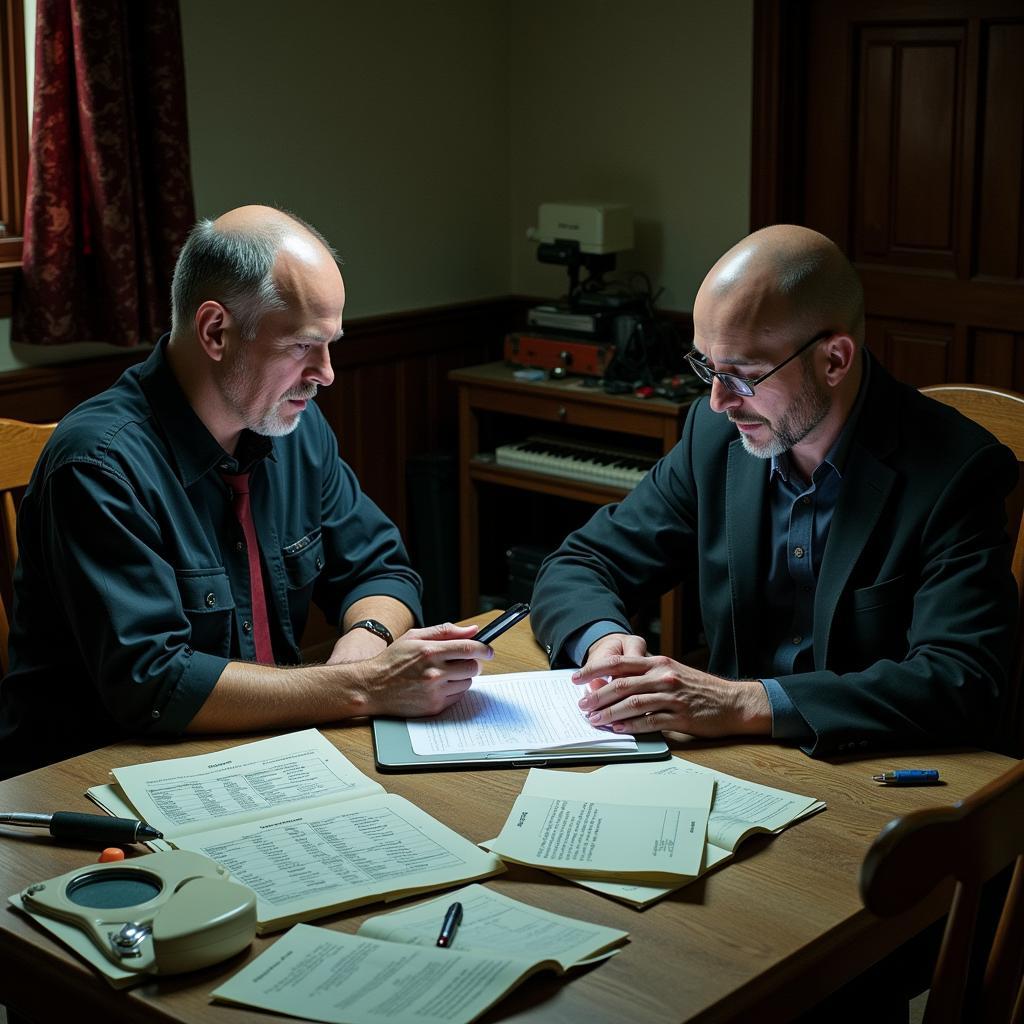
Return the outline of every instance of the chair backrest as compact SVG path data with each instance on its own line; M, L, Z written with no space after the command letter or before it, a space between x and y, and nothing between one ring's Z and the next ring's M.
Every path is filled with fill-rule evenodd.
M8 569L11 574L17 561L16 512L13 492L25 487L29 481L34 467L45 444L56 428L56 424L32 424L0 418L0 529ZM9 579L6 587L0 588L0 668L5 674L8 667L8 645L9 625L3 602L3 590L10 592Z
M970 1021L980 1024L1020 1024L1024 1018L1024 761L971 796L951 806L916 811L891 821L874 840L866 855L860 871L860 892L866 908L877 916L897 915L917 904L945 879L955 878L956 885L924 1015L924 1024ZM964 1005L974 932L984 883L1010 864L1015 865L995 936L988 954L983 982L975 996L976 1005Z
M1012 568L1017 583L1020 613L1018 621L1018 638L1011 687L1001 720L997 745L1000 750L1018 757L1024 755L1024 607L1024 395L999 388L967 384L947 384L923 388L922 393L956 409L985 428L1014 453L1021 468L1019 483L1007 500L1008 529L1013 540Z

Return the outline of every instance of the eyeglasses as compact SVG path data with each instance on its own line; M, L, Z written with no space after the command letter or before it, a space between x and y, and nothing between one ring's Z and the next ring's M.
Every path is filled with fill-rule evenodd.
M686 355L687 362L694 373L704 382L710 385L716 378L730 391L744 397L753 397L755 386L762 383L814 344L831 336L836 332L824 329L801 346L782 362L761 376L753 379L745 378L733 374L712 370L701 357L691 352Z

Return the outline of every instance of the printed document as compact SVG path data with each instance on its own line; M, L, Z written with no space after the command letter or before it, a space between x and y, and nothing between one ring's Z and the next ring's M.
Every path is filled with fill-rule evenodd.
M674 757L669 762L659 765L615 765L587 773L565 773L536 769L530 772L522 793L548 795L570 784L579 798L603 796L612 799L645 789L653 779L682 781L694 777L712 778L715 784L703 861L699 870L690 878L681 879L669 887L632 884L574 876L564 873L564 877L580 885L639 907L647 906L733 856L740 843L749 836L758 833L778 834L790 825L825 809L825 804L817 799L750 782Z
M209 828L257 820L275 812L300 809L386 792L382 786L362 773L316 729L309 729L264 740L243 744L213 753L160 761L113 769L112 774L137 811L139 817L172 839Z
M335 1024L469 1024L531 974L554 965L546 962L531 964L519 959L462 952L458 949L414 946L346 934L299 924L212 993L214 1000Z
M606 958L616 951L612 948L627 940L627 932L548 912L513 899L482 885L474 884L430 901L367 919L358 930L358 935L387 941L433 947L446 911L454 901L463 905L463 916L454 941L458 951L502 956L532 964L540 960L553 961L561 971Z
M524 787L498 837L482 844L506 860L542 867L567 876L677 885L679 878L698 874L703 858L714 780L696 775L681 779L645 778L644 785L599 792L592 784L586 793L579 780L594 777L575 773L544 772L545 787Z
M501 862L401 797L387 794L378 783L368 778L316 730L306 731L238 746L220 752L115 769L117 802L100 793L89 792L104 807L118 802L161 831L173 847L201 852L228 869L233 878L256 891L258 928L260 934L349 907L435 889L503 872Z
M624 736L592 726L577 704L585 689L570 682L574 669L566 670L501 674L478 677L459 702L437 716L407 721L412 749L419 755L505 751L578 750L637 750L633 736Z

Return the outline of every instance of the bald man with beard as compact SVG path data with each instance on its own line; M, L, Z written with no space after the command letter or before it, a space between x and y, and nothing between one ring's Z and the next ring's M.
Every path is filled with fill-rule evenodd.
M10 638L11 668L0 689L0 767L6 776L125 738L297 727L371 714L428 715L457 701L492 650L472 640L476 627L418 627L421 588L395 527L363 492L350 468L339 459L336 438L312 399L334 380L329 347L341 339L345 290L337 259L319 232L298 218L270 207L247 206L196 224L177 259L172 291L172 329L146 361L64 418L43 454L19 513L20 552ZM313 601L341 633L325 666L301 666L298 645Z
M976 424L893 379L864 348L864 303L857 273L831 240L806 228L780 224L754 233L729 250L710 270L695 299L691 368L712 389L690 409L680 442L621 503L603 508L542 564L533 596L533 626L555 666L580 665L581 706L594 724L625 733L667 730L707 737L760 735L797 743L814 757L911 745L985 744L992 732L1008 677L1016 615L1016 595L1005 528L1004 500L1018 478L1014 455ZM701 616L710 655L706 672L648 653L645 639L631 632L630 617L644 600L656 597L683 579L698 579Z

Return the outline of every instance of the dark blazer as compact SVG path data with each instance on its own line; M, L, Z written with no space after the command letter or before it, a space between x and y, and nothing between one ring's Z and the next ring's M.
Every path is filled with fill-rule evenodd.
M1019 468L1011 452L969 419L898 382L874 362L864 403L849 449L839 497L823 556L814 606L813 670L777 678L816 736L808 751L814 755L913 744L983 744L990 737L1008 676L1015 626L1016 596L1005 529L1004 499L1016 482ZM729 678L761 678L768 672L757 637L765 616L761 588L769 538L768 493L770 462L745 453L734 426L701 398L690 411L679 443L622 503L602 508L542 565L533 598L532 626L556 664L568 664L562 645L580 627L608 618L630 633L628 618L641 601L696 575L711 672Z

